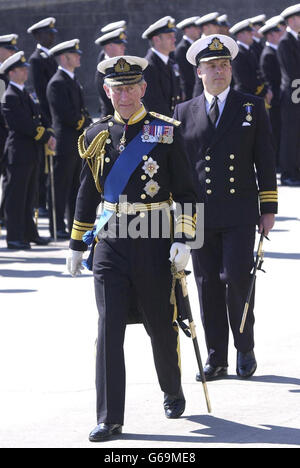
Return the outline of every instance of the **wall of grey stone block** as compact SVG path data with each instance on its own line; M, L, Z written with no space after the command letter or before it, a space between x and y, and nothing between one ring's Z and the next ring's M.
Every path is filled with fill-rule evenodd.
M210 12L217 11L221 14L227 13L231 24L243 19L264 13L269 17L279 14L284 8L296 2L289 0L221 0L162 0L74 0L70 1L60 0L0 0L0 35L12 33L19 34L19 46L29 56L36 46L32 37L26 33L27 28L37 21L49 16L56 17L58 30L57 43L74 38L80 39L83 52L82 67L78 71L78 76L84 87L88 107L94 115L97 111L97 100L94 82L95 70L98 56L100 49L94 44L94 40L99 36L101 27L110 22L125 19L128 24L128 53L141 56L145 56L148 46L147 41L141 40L141 34L149 25L165 15L172 15L177 22L185 18L196 15L201 16Z

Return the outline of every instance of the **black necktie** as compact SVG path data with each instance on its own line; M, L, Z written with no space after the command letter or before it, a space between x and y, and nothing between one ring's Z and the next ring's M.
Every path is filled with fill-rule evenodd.
M209 115L209 118L214 127L216 126L216 123L219 117L219 116L218 97L214 97L214 98L210 107L208 115Z

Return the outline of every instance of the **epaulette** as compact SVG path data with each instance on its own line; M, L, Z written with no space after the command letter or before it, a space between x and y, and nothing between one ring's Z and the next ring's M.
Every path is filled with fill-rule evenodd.
M149 114L153 117L160 119L172 124L177 127L181 125L181 122L177 120L167 116L160 114L156 112L149 112Z
M86 128L84 133L86 134L87 132L88 131L95 127L96 126L100 123L103 123L107 121L111 118L112 118L112 115L108 115L106 116L101 118L97 120L91 124L90 125L90 126Z

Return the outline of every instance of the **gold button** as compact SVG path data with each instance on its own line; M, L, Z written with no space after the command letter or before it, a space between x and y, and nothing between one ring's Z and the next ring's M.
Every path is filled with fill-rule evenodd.
M109 122L108 125L110 127L111 127L115 124L113 122Z
M151 122L149 120L145 120L144 123L146 125L147 125Z
M204 158L208 161L212 160L210 159L212 158L208 155Z
M230 166L229 169L230 171L234 171L234 166Z
M234 154L230 154L230 158L231 160L235 159L235 155Z
M211 194L212 192L213 191L209 189L205 192L208 194Z
M142 175L141 178L141 180L146 180L147 176L146 178L146 175Z
M145 213L143 212L141 212L140 215L141 218L144 218L145 217Z
M144 199L146 198L146 194L141 194L141 197L139 198Z
M230 182L232 183L236 180L234 178L230 178Z
M144 155L143 158L144 161L147 161L148 160L148 156L146 155Z
M206 183L209 184L211 183L211 179L206 179Z
M231 189L230 192L232 194L236 193L235 192L235 189Z
M109 163L110 162L110 158L108 157L106 157L105 160L106 163Z
M111 143L111 139L109 137L106 141L107 144L110 144Z
M206 167L205 170L206 172L210 172L211 171L210 167Z

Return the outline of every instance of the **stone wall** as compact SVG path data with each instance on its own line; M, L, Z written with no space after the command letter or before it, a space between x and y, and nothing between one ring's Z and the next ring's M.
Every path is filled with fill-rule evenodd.
M74 0L70 1L60 0L0 0L0 35L14 33L19 34L19 46L29 56L35 47L32 37L26 33L27 28L37 21L49 16L54 16L57 20L58 35L57 43L78 37L81 41L81 48L84 52L81 69L78 71L78 75L85 89L86 98L89 109L94 115L97 109L97 100L94 82L95 70L99 48L94 44L94 40L99 37L101 27L110 22L125 19L128 24L128 53L136 55L145 56L148 46L147 41L141 40L141 34L149 25L165 15L172 15L178 22L187 17L196 15L200 16L217 10L220 14L227 13L231 24L248 17L264 13L269 17L278 14L285 8L294 3L290 0L210 0L209 4L204 0Z

